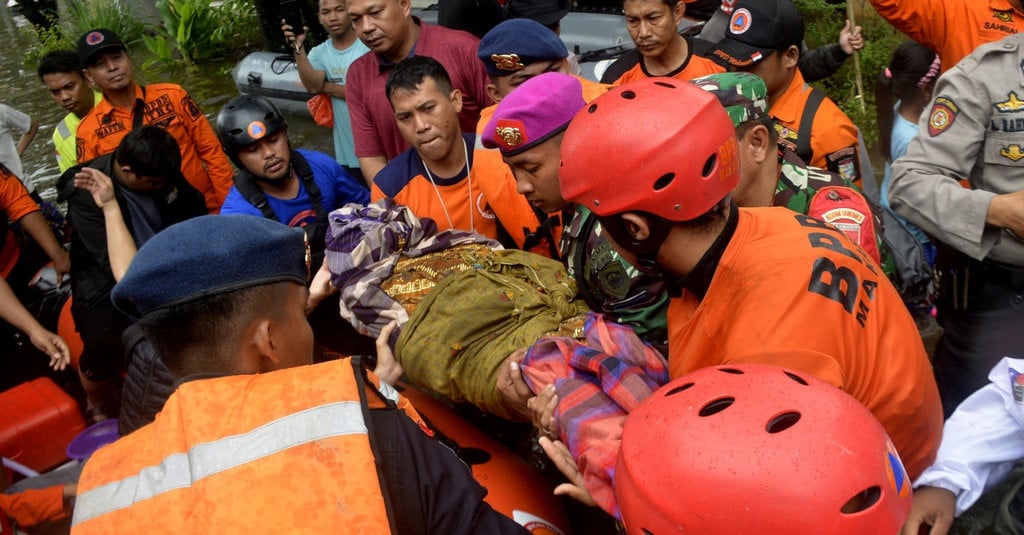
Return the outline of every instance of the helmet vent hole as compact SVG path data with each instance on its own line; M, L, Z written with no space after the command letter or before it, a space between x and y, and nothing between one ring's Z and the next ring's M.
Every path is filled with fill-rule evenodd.
M860 492L848 500L841 508L841 513L848 515L863 512L878 503L881 497L881 489L877 486L873 486Z
M621 92L621 97L627 99L633 99L636 97L636 93L633 91L629 90Z
M674 181L675 175L672 171L663 175L657 179L654 185L654 191L660 191L666 188Z
M783 373L789 377L789 378L798 383L805 386L809 386L808 385L807 381L801 377L793 373L787 371Z
M797 423L801 417L800 413L794 412L787 412L773 418L766 426L766 431L771 434L779 433L788 429Z
M653 532L645 528L642 528L641 531L643 535L654 535Z
M243 130L239 128L234 128L236 129L232 129L227 133L232 136L237 136L242 134Z
M654 84L660 86L672 89L676 89L676 86L670 83L659 81L655 82L654 83Z
M720 398L709 403L702 407L698 414L701 417L707 417L718 413L726 409L734 403L735 399L731 397L726 397L724 398Z
M715 169L717 165L717 154L712 154L707 160L704 165L702 171L702 178L708 178Z
M720 368L718 371L725 373L737 375L743 375L744 373L743 371L738 369L732 368Z
M589 108L587 108L587 111L591 113L595 113L593 112L597 111L597 104L591 104Z
M682 392L690 388L696 384L692 382L689 382L671 389L667 392L665 394L666 397L674 395Z

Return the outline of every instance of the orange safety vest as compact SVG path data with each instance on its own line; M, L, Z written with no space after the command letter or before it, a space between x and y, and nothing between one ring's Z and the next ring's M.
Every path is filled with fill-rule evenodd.
M270 527L284 532L322 533L340 531L372 534L393 532L367 426L370 390L354 360L347 359L259 374L221 377L184 383L173 393L154 422L97 451L85 466L79 482L72 533L189 533L209 531L228 533L258 533ZM385 384L380 391L393 402L398 401L397 393Z

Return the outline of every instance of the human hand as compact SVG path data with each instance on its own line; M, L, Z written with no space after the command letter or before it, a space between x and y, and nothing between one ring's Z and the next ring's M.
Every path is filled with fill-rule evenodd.
M937 487L923 486L914 490L912 507L908 517L899 535L918 535L924 526L931 526L930 530L926 532L930 535L944 535L948 533L954 519L956 503L956 497L951 491Z
M1024 240L1024 189L1015 192L997 195L991 200L986 217L986 223L1009 230L1020 240Z
M307 300L306 311L307 316L325 299L339 290L331 282L331 274L329 270L328 264L325 260L313 278L309 288L309 295Z
M525 420L530 420L532 415L527 403L534 394L524 380L519 364L525 357L527 349L523 348L513 352L503 361L499 367L496 383L496 389L510 411L520 416Z
M297 50L301 49L306 35L307 27L297 28L300 33L296 34L295 32L296 28L293 28L283 17L281 20L282 26L281 26L286 42L292 49Z
M553 441L546 437L539 437L539 444L558 469L570 482L558 485L554 490L554 495L565 495L587 505L593 506L597 505L584 484L584 479L575 460L564 443L558 440Z
M28 334L31 342L38 350L50 357L50 367L56 370L63 370L70 362L70 352L67 343L58 335L41 327Z
M531 398L527 401L527 406L531 414L533 425L544 435L550 438L557 439L558 435L557 421L554 415L558 402L558 398L554 384L548 384L535 396Z
M851 30L851 23L847 18L844 28L841 30L838 42L842 50L848 55L852 55L856 51L861 51L864 47L864 39L862 33L862 27L858 25Z
M74 182L74 186L86 190L91 194L94 201L99 208L104 208L112 202L116 203L114 195L114 190L111 178L101 171L88 167L83 167L79 172L75 174Z
M394 354L389 344L389 338L391 334L397 326L397 321L393 320L383 328L376 339L376 350L377 354L376 365L373 372L380 380L391 385L395 384L404 372L400 363L395 359Z

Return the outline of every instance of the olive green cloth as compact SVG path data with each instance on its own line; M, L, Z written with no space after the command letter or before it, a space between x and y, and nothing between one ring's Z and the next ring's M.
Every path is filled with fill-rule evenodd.
M467 401L491 413L510 419L520 418L508 410L495 388L500 364L515 350L528 347L544 334L557 330L561 321L587 311L585 303L576 297L576 284L567 274L562 263L532 253L516 250L500 250L481 253L466 253L465 259L474 268L443 279L423 300L403 328L396 347L396 356L410 380L459 402Z

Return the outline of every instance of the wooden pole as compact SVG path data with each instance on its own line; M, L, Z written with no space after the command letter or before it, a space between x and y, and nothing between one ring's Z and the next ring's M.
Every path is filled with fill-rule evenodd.
M855 74L856 88L857 92L856 97L859 103L862 112L866 111L864 100L864 94L861 67L859 59L859 51L854 51L853 55L855 70ZM847 15L850 22L851 32L856 26L855 15L853 7L852 0L847 0Z

